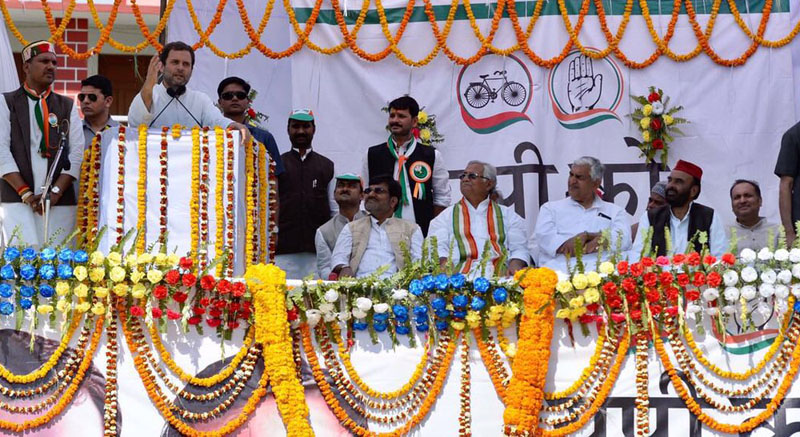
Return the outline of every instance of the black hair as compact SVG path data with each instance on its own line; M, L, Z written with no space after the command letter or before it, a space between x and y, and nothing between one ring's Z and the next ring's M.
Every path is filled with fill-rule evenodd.
M390 198L394 197L398 199L398 203L396 204L394 209L395 211L399 208L402 197L402 189L398 181L391 177L387 175L379 175L370 178L369 185L379 185L383 184L387 185L388 191Z
M100 75L94 75L81 80L81 86L91 86L100 90L102 94L106 97L112 96L112 84L110 80L104 76Z
M760 187L758 183L758 182L752 180L742 179L737 179L732 185L729 192L730 197L732 198L732 192L735 186L743 183L750 184L754 189L758 198L762 198L761 191Z
M159 58L163 65L165 65L170 51L188 51L191 56L191 64L193 68L195 61L195 54L193 48L187 44L181 41L174 41L165 45L159 55Z
M245 93L249 95L251 88L250 84L244 80L240 78L235 76L231 76L224 79L219 84L217 89L218 97L220 97L226 87L231 84L235 84L239 85L243 88Z
M415 99L408 95L403 96L398 98L389 103L389 109L402 110L408 110L412 117L417 117L420 110L419 105Z

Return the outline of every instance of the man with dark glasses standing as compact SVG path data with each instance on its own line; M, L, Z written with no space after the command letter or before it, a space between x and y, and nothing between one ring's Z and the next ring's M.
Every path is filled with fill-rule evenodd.
M112 85L109 79L101 75L93 75L81 81L81 90L77 97L80 104L81 111L83 115L83 130L86 149L90 146L95 135L108 129L119 125L119 123L111 118L110 113L110 108L113 101L112 90Z

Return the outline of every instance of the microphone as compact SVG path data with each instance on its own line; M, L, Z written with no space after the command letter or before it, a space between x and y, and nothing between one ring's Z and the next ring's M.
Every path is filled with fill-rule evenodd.
M168 94L171 98L170 100L162 109L151 122L148 126L148 128L152 127L153 125L157 120L160 116L167 108L172 102L172 101L176 99L176 95L175 90L174 90L170 87L166 89Z
M61 147L66 148L67 146L67 137L71 127L69 118L65 118L61 120L59 125L58 130L60 134ZM61 164L62 170L67 171L71 169L71 164L66 154L62 154L61 160L64 162ZM52 113L50 119L53 115Z

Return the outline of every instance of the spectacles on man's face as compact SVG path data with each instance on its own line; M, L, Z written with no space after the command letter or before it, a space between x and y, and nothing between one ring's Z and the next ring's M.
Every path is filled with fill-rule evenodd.
M459 175L459 179L464 180L464 179L475 180L478 178L489 180L490 179L486 177L473 172L467 173L469 172L464 172Z
M377 186L379 187L369 187L365 188L363 192L368 195L369 194L374 192L375 194L379 194L388 193L388 189L383 187Z
M86 94L82 93L81 93L77 95L78 101L83 102L87 97L90 102L96 102L99 98L97 94L91 93Z
M230 91L229 92L225 92L220 95L221 99L227 101L231 100L235 97L239 100L244 100L247 98L247 94L243 91L238 91L234 92Z

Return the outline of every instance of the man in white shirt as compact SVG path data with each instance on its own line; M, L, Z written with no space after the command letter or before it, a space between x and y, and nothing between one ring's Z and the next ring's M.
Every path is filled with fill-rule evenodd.
M571 269L575 266L575 248L578 241L582 243L583 262L592 268L597 259L597 252L600 247L602 231L610 230L610 241L606 242L612 249L616 249L618 239L621 239L621 251L629 249L631 244L629 216L622 208L612 203L603 201L597 194L604 172L604 165L594 157L585 156L574 161L569 172L568 185L568 197L564 199L545 203L540 210L534 232L535 253L538 257L537 265L567 272L567 257L570 257Z
M528 264L527 234L523 220L510 208L499 204L491 200L490 196L496 185L496 167L480 161L470 161L460 176L460 189L463 196L458 203L447 208L431 222L428 238L436 237L438 254L443 268L450 259L460 272L471 276L480 275L484 263L485 274L511 275ZM485 248L488 248L489 258L486 263L481 258Z
M701 191L702 168L690 162L679 160L669 176L666 192L667 205L644 213L641 218L638 234L630 254L631 260L638 260L643 252L648 227L653 226L653 234L646 253L653 257L668 254L665 229L668 225L670 232L672 253L684 253L688 250L700 252L704 245L700 240L699 233L704 232L707 238L707 244L712 255L720 257L728 247L724 225L718 214L711 208L695 202ZM690 239L694 244L689 247Z
M359 209L363 196L363 185L360 177L350 172L336 176L334 198L338 206L339 212L316 230L315 239L318 277L335 280L337 275L332 275L331 255L338 237L344 227L352 221L366 216L365 212Z
M727 228L729 237L736 231L737 251L748 248L757 252L770 244L770 234L774 245L777 241L779 231L778 225L759 215L762 199L760 187L756 181L739 179L732 184L730 191L732 210L736 218Z
M403 244L409 252L412 260L420 260L423 238L419 225L393 216L401 197L401 188L398 182L388 176L373 177L364 192L366 196L365 207L370 215L354 221L345 226L340 233L333 251L331 263L334 267L333 272L340 276L350 276L363 277L371 274L385 267L380 277L388 277L404 267L405 261Z
M250 134L246 127L225 117L206 94L186 88L191 77L195 60L195 54L191 46L179 41L165 44L160 54L151 59L145 81L140 92L131 103L128 115L128 125L133 129L137 129L139 125L144 124L160 127L178 124L184 126L215 126L235 128L239 130L245 142L249 140ZM163 80L158 84L158 76L163 73Z

